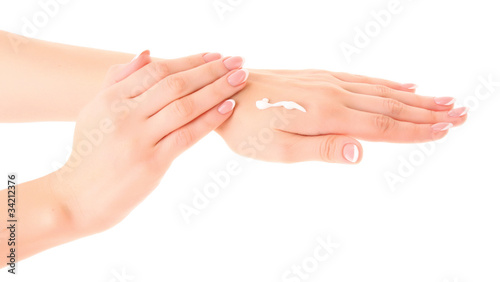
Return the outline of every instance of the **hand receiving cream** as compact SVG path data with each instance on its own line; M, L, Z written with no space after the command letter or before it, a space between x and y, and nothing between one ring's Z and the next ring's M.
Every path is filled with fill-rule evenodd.
M256 101L256 107L261 110L266 109L272 107L279 107L281 106L289 110L293 109L297 109L303 112L307 112L306 111L303 107L296 103L291 101L285 101L279 102L272 104L269 103L269 99L267 98L263 98L262 100Z

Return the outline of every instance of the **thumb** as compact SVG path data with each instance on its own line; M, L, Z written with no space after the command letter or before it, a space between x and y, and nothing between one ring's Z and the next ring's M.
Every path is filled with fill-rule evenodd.
M105 78L103 87L105 88L117 83L123 80L136 71L140 69L151 62L150 52L149 50L145 50L133 59L129 63L125 64L119 64L111 66L107 73Z
M289 148L287 159L292 162L311 161L321 161L333 163L354 164L359 163L362 158L363 152L361 144L357 140L347 136L339 135L326 135L312 136L294 135L290 141L292 145Z

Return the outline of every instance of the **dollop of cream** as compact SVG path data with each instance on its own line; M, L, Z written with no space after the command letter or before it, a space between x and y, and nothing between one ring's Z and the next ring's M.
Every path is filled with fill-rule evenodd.
M262 100L256 101L256 107L261 110L262 110L273 107L283 107L288 110L295 109L299 110L303 112L306 112L305 108L294 102L290 101L283 101L271 104L268 98L263 98Z

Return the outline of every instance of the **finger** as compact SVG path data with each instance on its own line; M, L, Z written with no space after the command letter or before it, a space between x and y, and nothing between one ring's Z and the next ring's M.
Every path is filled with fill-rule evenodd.
M120 96L124 98L133 98L143 93L161 80L170 75L196 67L221 57L220 54L214 53L209 53L207 54L199 54L183 58L166 60L158 60L151 62L145 66L130 75L115 86Z
M203 64L218 60L222 58L222 55L218 53L205 53L201 54L198 54L180 58L172 59L167 60L169 64L170 72L175 73L187 70L203 65Z
M282 155L284 159L283 162L321 161L331 163L354 164L359 163L362 158L363 152L361 144L356 140L350 137L341 135L330 135L308 136L298 135L290 133L285 133L288 134L287 139L286 151Z
M451 97L432 97L417 95L409 95L409 93L402 91L395 90L386 86L380 85L375 85L363 83L348 83L341 86L346 90L355 93L394 99L404 103L411 106L440 111L446 110L450 110L453 106L455 99Z
M356 83L364 83L374 85L381 85L397 90L408 92L414 92L417 87L417 85L409 83L403 84L396 82L378 78L374 78L360 75L356 75L342 72L333 72L333 76L345 82Z
M217 107L214 107L205 113L189 123L177 129L166 136L156 144L156 149L158 152L157 156L160 162L164 162L170 160L172 160L190 147L210 132L218 127L231 116L235 105L235 101L231 99L225 101Z
M159 139L180 127L190 122L222 101L230 97L239 91L244 88L248 76L248 72L245 68L239 70L233 71L209 85L190 95L174 101L149 118L146 124L150 129L148 131L153 135L152 139Z
M453 125L452 123L421 124L399 121L385 115L377 114L354 110L349 110L344 117L344 127L341 132L352 137L370 141L378 141L398 143L417 143L433 141L444 137Z
M121 81L136 71L140 69L151 62L150 52L149 50L145 50L134 58L127 64L121 64L112 66L106 75L103 87L108 87Z
M133 98L142 104L141 105L138 113L143 116L148 117L153 115L173 101L192 93L215 81L220 78L231 70L238 69L243 65L244 60L240 57L230 57L224 60L219 60L202 65L198 67L171 75L160 81L158 83L141 95Z
M346 106L352 109L373 113L385 115L397 120L422 124L432 124L442 122L452 123L455 127L464 123L467 117L467 113L468 109L464 107L459 108L449 111L435 111L407 105L395 99L356 94L347 96Z

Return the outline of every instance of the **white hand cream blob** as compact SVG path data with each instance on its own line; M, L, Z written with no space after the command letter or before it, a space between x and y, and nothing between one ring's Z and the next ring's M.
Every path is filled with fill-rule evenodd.
M288 110L295 109L299 110L303 112L307 112L306 111L303 107L296 103L291 101L284 101L271 104L268 98L263 98L262 100L256 101L256 107L261 110L262 110L273 107L283 107Z

